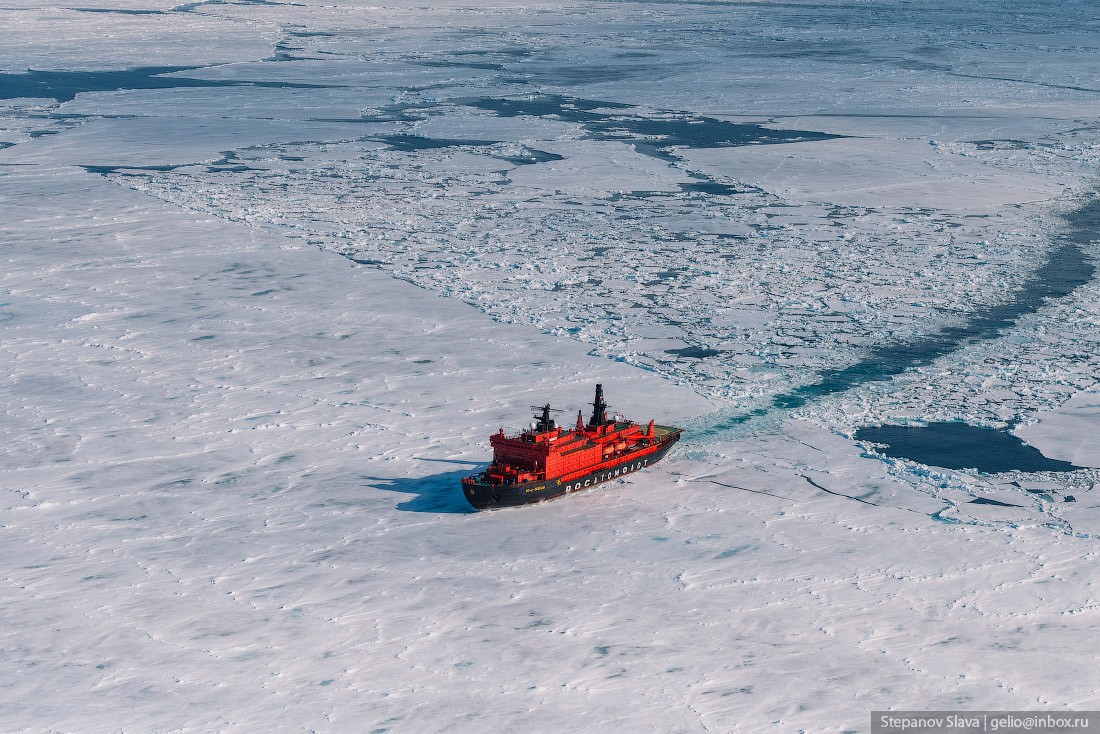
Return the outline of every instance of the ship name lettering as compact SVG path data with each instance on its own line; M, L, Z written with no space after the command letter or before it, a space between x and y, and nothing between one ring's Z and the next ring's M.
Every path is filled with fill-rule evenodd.
M636 471L648 465L648 459L638 460L631 463L607 470L600 474L594 474L583 480L578 479L577 481L559 486L566 492L578 490L596 484L609 480L630 472ZM525 491L529 493L543 490L545 486L530 488Z

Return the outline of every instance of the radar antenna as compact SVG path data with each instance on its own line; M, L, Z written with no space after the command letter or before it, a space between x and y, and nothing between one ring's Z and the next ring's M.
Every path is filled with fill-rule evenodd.
M556 429L556 423L551 417L551 413L561 413L561 409L552 409L549 403L542 406L531 406L532 410L541 411L533 416L536 418L535 431L540 433Z

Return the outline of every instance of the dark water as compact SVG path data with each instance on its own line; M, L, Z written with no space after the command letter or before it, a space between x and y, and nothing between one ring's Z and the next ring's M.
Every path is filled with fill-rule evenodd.
M969 504L986 505L1004 507L1022 507L1018 505L988 498L980 497L969 501Z
M724 353L720 350L696 347L686 347L684 348L664 350L666 354L682 357L701 359L719 355Z
M489 70L502 71L506 68L504 64L493 62L465 62L441 60L437 61L433 60L419 61L419 65L438 68L466 68L482 70Z
M965 423L954 422L950 423L933 423L923 427L893 426L889 425L860 428L855 434L856 439L886 445L885 449L876 447L875 452L891 457L908 459L922 464L956 470L973 469L990 474L1011 471L1034 472L1067 472L1080 469L1071 463L1047 458L1039 451L1007 431L976 427Z
M191 12L201 7L212 5L247 5L268 6L279 7L281 3L270 0L199 0L199 1L177 6L173 8L173 12Z
M1068 229L1043 263L1007 302L976 311L965 325L947 328L909 342L886 344L871 350L863 360L846 368L822 371L820 381L774 397L770 408L762 408L724 420L706 432L712 432L734 427L778 409L796 409L817 398L842 392L870 382L887 380L909 369L928 365L937 359L968 345L998 337L1002 331L1013 326L1021 316L1033 313L1047 303L1067 296L1094 277L1097 266L1081 247L1100 237L1100 198L1065 216Z
M182 164L170 164L166 165L134 166L117 166L85 165L81 166L86 172L102 175L108 175L116 173L121 170L124 171L147 172L168 172L176 169L182 167Z
M740 187L711 181L680 184L679 186L682 191L693 193L701 193L719 196L730 196L743 193L749 190L744 187Z
M33 98L51 98L59 102L66 102L85 92L194 87L217 87L250 86L281 88L317 88L323 85L302 84L279 82L260 82L195 79L162 75L191 70L202 67L156 66L118 70L96 71L39 71L31 70L24 73L0 73L0 99Z
M494 98L479 98L465 101L468 106L493 112L503 117L513 117L522 116L545 117L551 116L569 121L580 122L587 121L585 115L595 115L594 110L613 109L624 110L631 109L632 105L575 98L556 95L542 95L518 99Z
M637 140L639 151L665 157L669 147L712 148L759 144L774 144L823 140L845 137L813 131L773 130L755 124L737 123L684 113L666 113L660 117L642 116L628 111L638 109L630 105L555 95L542 95L534 97L516 99L502 98L481 98L465 100L464 104L505 117L527 116L552 118L583 125L590 138L598 140L631 142Z
M390 145L393 149L406 152L464 146L493 146L497 141L476 140L468 139L453 139L431 138L413 135L400 134L382 136L378 139Z

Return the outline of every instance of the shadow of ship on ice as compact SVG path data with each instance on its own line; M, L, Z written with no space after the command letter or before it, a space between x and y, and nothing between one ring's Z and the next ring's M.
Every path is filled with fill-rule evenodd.
M461 491L460 480L471 473L474 464L470 464L471 468L449 471L427 476L386 478L380 477L362 477L374 488L417 495L396 505L396 509L410 512L452 514L473 513L477 511L467 502ZM454 462L464 464L467 462Z

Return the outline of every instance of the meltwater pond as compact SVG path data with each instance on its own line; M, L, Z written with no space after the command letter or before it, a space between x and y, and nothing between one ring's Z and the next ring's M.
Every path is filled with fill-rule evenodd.
M887 445L874 451L887 456L915 461L926 465L956 470L973 469L990 474L1012 471L1033 472L1070 472L1081 468L1067 462L1047 458L1038 450L1007 431L979 427L957 422L942 422L919 427L887 425L861 428L855 432L855 439Z

